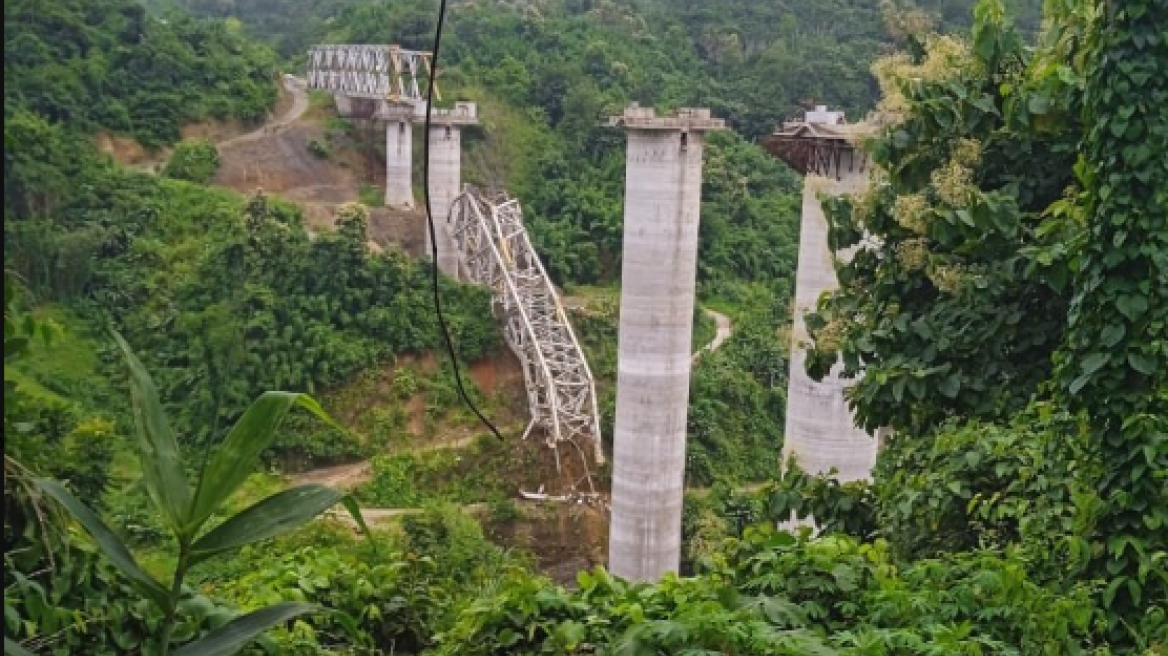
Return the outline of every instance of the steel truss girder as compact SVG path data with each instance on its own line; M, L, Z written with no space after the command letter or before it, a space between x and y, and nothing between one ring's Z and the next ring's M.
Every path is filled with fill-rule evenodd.
M419 84L419 75L431 75L430 52L403 49L392 45L341 44L337 45L317 45L309 48L307 79L309 88L320 89L352 97L411 102L425 102L424 85Z
M535 427L543 428L547 445L555 449L566 440L578 446L577 438L586 438L591 442L596 463L604 463L594 379L555 290L524 229L520 204L514 200L491 201L473 189L468 189L456 199L451 208L451 227L460 258L460 274L465 280L489 287L492 291L493 306L502 317L505 340L522 364L531 417L525 436Z

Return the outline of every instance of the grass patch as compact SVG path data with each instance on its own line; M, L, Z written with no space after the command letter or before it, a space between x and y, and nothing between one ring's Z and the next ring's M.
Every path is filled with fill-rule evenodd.
M384 204L384 195L381 189L377 186L367 183L361 183L358 191L359 201L368 207L382 207Z
M381 456L373 460L374 479L357 489L356 494L363 506L391 508L412 508L435 502L463 504L482 502L501 502L515 496L518 487L525 485L537 486L540 474L540 454L536 452L543 444L533 441L500 443L493 436L483 435L469 448Z

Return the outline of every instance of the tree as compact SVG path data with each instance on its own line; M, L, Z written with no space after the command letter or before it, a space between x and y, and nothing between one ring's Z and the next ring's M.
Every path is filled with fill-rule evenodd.
M822 299L807 324L815 345L808 358L809 373L819 378L842 356L845 376L859 377L848 397L859 422L870 431L885 426L916 434L927 433L949 417L999 419L1011 416L1025 406L1050 374L1050 356L1060 341L1065 323L1069 261L1082 229L1072 213L1058 212L1064 191L1072 184L1071 167L1076 123L1069 114L1071 86L1045 65L1059 55L1057 48L1027 69L1028 59L999 2L979 2L972 44L950 37L927 37L919 55L894 55L874 65L885 91L882 110L897 118L867 144L880 173L862 196L826 200L830 245L837 251L855 247L854 255L836 264L841 288Z
M213 143L205 140L184 141L177 144L166 166L163 170L163 174L168 177L204 184L211 181L216 172L220 163L218 150Z

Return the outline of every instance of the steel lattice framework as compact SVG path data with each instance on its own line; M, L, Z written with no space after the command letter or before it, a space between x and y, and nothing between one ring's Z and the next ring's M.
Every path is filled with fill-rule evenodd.
M309 49L307 78L309 88L321 89L351 97L416 103L425 101L425 85L419 83L419 75L432 75L430 52L407 50L391 45L372 45L346 44L342 45L317 45ZM441 99L435 87L436 100Z
M450 226L460 257L460 272L468 281L491 287L494 305L502 314L505 340L523 365L531 417L524 438L537 426L544 429L547 444L554 449L567 440L580 449L577 437L591 440L597 464L604 461L594 381L590 370L555 290L524 229L520 205L516 200L503 198L491 199L469 187L452 205Z

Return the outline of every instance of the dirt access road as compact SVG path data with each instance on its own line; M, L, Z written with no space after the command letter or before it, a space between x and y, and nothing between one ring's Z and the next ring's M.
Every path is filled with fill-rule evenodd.
M373 473L371 459L362 461L313 469L291 476L294 485L319 484L343 490L351 490L371 480ZM417 454L443 450L457 450L470 446L478 436L469 434L452 439L438 440L401 451L395 451L394 454L409 453Z
M309 106L309 99L305 81L290 75L283 75L283 88L292 97L292 103L282 115L251 132L228 139L217 143L217 147L222 150L239 144L253 141L262 140L297 121L305 114Z
M305 81L286 74L283 78L283 91L293 99L285 111L256 130L217 143L221 164L212 183L247 195L259 190L297 203L303 210L308 228L316 230L333 228L336 208L341 204L359 201L358 189L364 181L379 187L383 184L383 167L376 170L373 180L367 181L355 172L365 170L368 164L362 155L351 148L328 147L328 157L313 156L309 143L330 144L330 136L312 110ZM415 210L375 207L370 209L369 233L371 241L380 249L395 245L411 255L420 255L424 242L424 215Z

